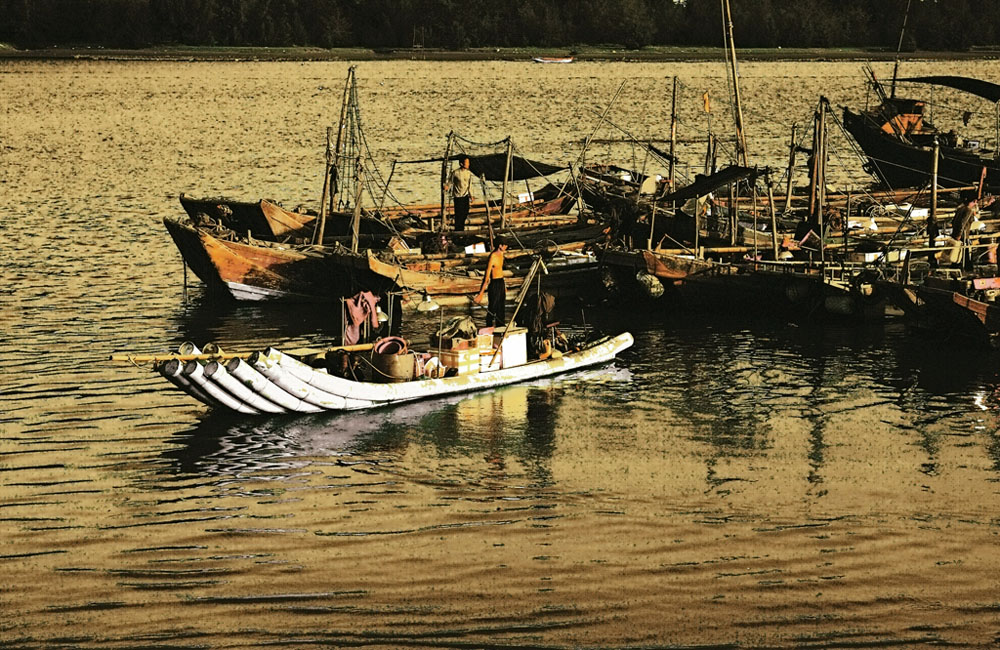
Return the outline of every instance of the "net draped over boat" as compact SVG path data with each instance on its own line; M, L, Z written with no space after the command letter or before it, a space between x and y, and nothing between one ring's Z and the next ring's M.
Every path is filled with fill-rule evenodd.
M507 154L502 152L483 155L469 155L470 161L470 170L476 178L484 177L489 181L503 181L505 177L510 181L525 180L550 175L568 169L565 165L561 166L535 161L516 155L511 156L510 175L505 175L507 159ZM445 160L444 156L419 160L403 161L399 164L441 162ZM447 159L456 162L467 154L454 154Z

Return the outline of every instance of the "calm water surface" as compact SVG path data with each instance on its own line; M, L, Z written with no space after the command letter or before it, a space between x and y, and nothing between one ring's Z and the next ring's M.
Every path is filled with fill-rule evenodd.
M0 646L16 648L440 647L479 648L989 647L1000 643L998 365L996 355L910 336L896 323L872 329L821 328L768 321L598 309L566 315L568 326L634 331L637 344L611 366L542 382L361 414L238 419L212 414L146 369L107 361L113 351L159 352L188 340L237 350L335 343L338 325L327 309L217 305L192 279L185 295L181 263L158 219L177 210L176 193L194 175L221 193L234 160L259 156L251 141L209 140L215 128L230 136L251 127L198 122L210 65L4 64L0 69L7 118L0 126L0 230L5 240L0 265ZM315 87L317 78L341 78L341 68L215 64L246 73L226 101L251 106L271 82ZM294 157L255 169L287 190L319 186L295 175L306 164ZM641 67L573 68L612 87ZM406 333L426 331L440 316L409 319ZM140 120L147 93L166 115ZM412 64L416 85L428 64Z

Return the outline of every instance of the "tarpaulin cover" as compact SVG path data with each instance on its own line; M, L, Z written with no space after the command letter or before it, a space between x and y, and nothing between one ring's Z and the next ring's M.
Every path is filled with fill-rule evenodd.
M973 94L993 102L1000 102L1000 85L979 79L957 76L939 75L941 76L926 76L900 79L897 81L905 81L917 83L925 83L949 87Z
M505 168L507 160L506 152L481 156L470 156L470 170L476 178L484 177L490 181L503 181L505 177ZM567 169L569 166L560 166L534 161L518 156L511 156L511 172L507 179L513 181L524 180L552 174ZM443 157L422 160L404 161L400 164L439 162L444 161ZM456 161L462 158L462 154L451 155L450 159Z
M708 176L699 175L692 184L677 190L661 198L667 201L681 201L706 195L721 187L727 186L740 180L751 177L754 181L758 173L757 167L746 167L733 165L723 169L712 175Z

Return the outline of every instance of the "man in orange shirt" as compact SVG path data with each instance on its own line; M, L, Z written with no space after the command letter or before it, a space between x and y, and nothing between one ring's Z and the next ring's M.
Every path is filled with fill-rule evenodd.
M487 266L480 289L474 300L478 304L482 302L484 295L488 292L488 300L486 326L501 326L505 324L506 294L503 265L504 261L504 253L507 249L507 243L499 242L489 256Z

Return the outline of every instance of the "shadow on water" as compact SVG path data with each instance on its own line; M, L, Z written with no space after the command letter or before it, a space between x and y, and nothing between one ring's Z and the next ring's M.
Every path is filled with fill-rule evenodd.
M956 340L914 335L902 322L892 321L864 326L791 322L775 317L739 314L682 313L666 309L629 311L626 325L620 309L590 309L588 316L595 327L611 330L629 327L636 337L636 346L621 357L636 374L634 390L653 409L667 407L683 420L695 425L690 438L709 444L714 451L708 470L718 459L767 449L776 440L775 424L791 417L808 423L809 482L820 484L831 434L855 413L861 418L884 412L903 413L917 433L916 445L926 454L921 471L933 473L944 437L973 434L980 426L977 411L1000 411L1000 353L969 347ZM1000 444L990 444L987 453L998 464Z
M316 459L336 457L380 458L401 456L410 445L422 446L438 457L485 457L499 463L510 457L532 467L536 480L546 482L550 472L546 465L555 448L556 434L564 393L572 384L595 379L629 381L629 374L608 366L553 378L476 393L446 397L357 412L309 414L295 416L255 417L209 412L192 427L173 436L177 446L163 454L173 476L212 476L301 467Z
M200 346L212 341L224 347L248 342L269 341L273 342L300 339L305 336L332 346L341 341L342 319L337 305L258 303L236 302L202 290L192 290L174 317L174 328L180 341L190 341Z

